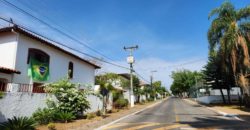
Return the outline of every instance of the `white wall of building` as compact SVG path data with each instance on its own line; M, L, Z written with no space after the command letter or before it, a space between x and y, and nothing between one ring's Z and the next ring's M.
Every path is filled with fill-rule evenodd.
M3 33L2 35L1 33L0 42L0 66L8 68L15 69L15 62L16 54L17 42L17 38L15 34L13 33Z
M45 82L53 82L58 80L67 76L68 70L68 65L70 61L74 63L74 69L72 82L77 83L84 83L94 85L94 78L95 70L94 66L89 65L89 64L82 61L62 52L62 51L55 49L44 44L38 42L38 41L22 35L20 34L18 42L16 69L17 70L21 71L21 75L14 75L14 77L13 82L18 83L32 83L31 79L28 76L28 69L29 65L27 64L28 50L30 48L40 49L41 50L47 53L50 57L50 67L49 65L50 71L50 77L48 81Z
M74 66L73 79L72 77L71 82L91 85L94 86L95 76L95 67L78 59L59 50L53 48L44 44L40 43L36 40L32 39L21 34L10 33L6 34L6 35L2 33L0 37L0 65L5 67L15 69L21 72L21 74L10 74L8 75L0 73L0 78L2 77L7 79L11 82L16 83L28 84L33 82L29 76L28 78L28 69L29 65L27 64L28 52L28 48L34 48L39 49L47 53L50 57L50 77L48 81L40 83L47 83L54 82L58 80L67 76L68 70L68 65L70 61L73 62ZM11 93L6 93L6 96L0 100L0 121L2 121L13 116L31 116L36 109L46 107L45 101L47 97L47 94L29 93L21 93L17 92L13 93L9 92ZM87 96L89 103L90 101L91 108L89 112L95 111L102 108L102 103L98 97L94 96Z
M8 74L2 73L0 71L0 79L6 79L8 81L6 82L11 82L12 76L12 74Z

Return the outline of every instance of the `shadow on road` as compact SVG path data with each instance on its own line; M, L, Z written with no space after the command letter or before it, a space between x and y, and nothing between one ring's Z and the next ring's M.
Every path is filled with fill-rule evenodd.
M235 120L234 118L227 118L216 116L212 117L194 117L195 119L195 121L181 121L177 123L184 124L188 125L193 128L196 128L201 129L199 128L205 129L203 128L212 129L214 128L219 129L224 129L237 130L241 130L250 129L250 124L246 122L242 121ZM248 118L250 118L249 116Z

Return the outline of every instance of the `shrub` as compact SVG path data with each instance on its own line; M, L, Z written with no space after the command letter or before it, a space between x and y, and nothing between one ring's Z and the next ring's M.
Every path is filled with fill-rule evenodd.
M56 127L54 123L49 123L47 126L49 130L56 130Z
M55 120L58 121L65 122L66 123L71 121L76 118L75 117L73 114L74 113L69 112L57 112L55 115Z
M35 121L31 118L25 117L15 117L15 115L12 119L8 119L8 121L0 124L0 129L3 130L35 130L35 125L36 125Z
M155 99L151 97L147 99L149 102L155 101L153 100Z
M41 109L42 108L38 108L33 114L32 116L36 122L38 122L40 124L48 124L48 123L53 121L53 116L54 118L55 111L47 108Z
M88 113L87 115L87 119L92 119L96 117L97 116L93 113Z
M102 116L102 114L101 110L99 110L96 112L96 116Z
M0 99L4 97L5 93L1 91L0 92Z
M120 98L116 100L114 104L115 108L123 108L128 106L128 100L123 98Z
M60 111L71 113L75 116L78 116L79 112L82 116L83 111L84 112L91 107L87 99L88 92L88 88L83 91L79 91L77 87L79 86L76 84L71 83L68 79L64 79L57 82L50 84L47 85L45 90L49 93L53 93L55 96L57 100L57 102L53 101L50 101L50 104L55 104L54 107L57 107L53 109L57 109Z
M114 113L119 112L119 109L112 109L107 111L109 112L107 113Z

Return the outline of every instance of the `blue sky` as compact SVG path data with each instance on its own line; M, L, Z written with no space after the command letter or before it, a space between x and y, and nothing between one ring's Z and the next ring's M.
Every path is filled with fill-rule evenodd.
M184 68L194 70L200 70L206 62L208 51L207 32L211 21L208 20L208 13L214 8L219 6L224 0L105 0L73 0L69 1L55 0L8 0L12 3L37 17L66 32L70 29L70 33L96 50L109 57L116 63L128 66L126 62L126 57L128 53L123 50L123 46L139 45L139 49L135 53L136 62L135 69L144 77L149 81L150 70L157 70L158 72L154 74L155 80L162 80L165 86L169 87L172 81L169 76L173 70ZM99 55L54 31L48 27L21 13L12 8L7 6L0 2L0 16L7 18L12 17L15 22L26 26L39 33L87 53L100 57ZM103 64L103 69L98 71L98 73L110 72L128 72L122 69L105 64ZM230 0L237 8L244 7L250 4L250 0Z

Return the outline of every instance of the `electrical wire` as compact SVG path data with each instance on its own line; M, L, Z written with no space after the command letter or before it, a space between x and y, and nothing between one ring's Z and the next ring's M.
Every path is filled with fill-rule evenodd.
M16 25L20 28L25 30L35 35L37 35L43 38L44 39L45 39L60 45L64 47L72 50L79 53L92 58L99 61L112 65L118 67L125 69L130 70L129 68L123 66L107 61L103 59L98 58L87 53L85 53L73 48L61 43L54 40L48 38L44 36L43 36L40 34L29 29L22 25L19 25L15 23L11 23L13 22L4 18L0 17L0 19L1 19L9 23Z
M22 13L31 17L41 23L56 31L65 36L73 40L79 44L83 45L84 46L94 52L112 61L113 61L112 59L104 55L98 51L92 48L85 43L84 43L70 35L60 30L44 21L40 19L26 11L7 1L5 0L1 0L4 4L8 6L12 6L13 8Z
M66 33L51 25L35 16L26 11L11 3L5 0L1 0L5 5L13 7L13 8L22 13L29 16L34 19L41 23L58 32L61 34L82 45L94 52L112 61L113 61L112 59L104 55L98 51L92 48L88 45L75 38L67 33ZM22 28L24 28L23 29L35 34L36 35L42 36L44 38L48 40L56 43L62 46L72 50L81 54L85 55L94 59L111 65L125 69L130 70L129 68L123 66L107 61L103 59L98 58L89 54L85 53L73 48L61 43L57 41L55 41L33 31L23 26L17 25ZM148 82L145 78L138 73L136 71L136 74L147 82ZM6 22L12 23L12 22L5 19ZM34 10L29 7L30 10L34 11ZM62 26L58 25L59 27L63 28ZM49 19L48 17L45 18ZM3 19L2 17L1 19Z

